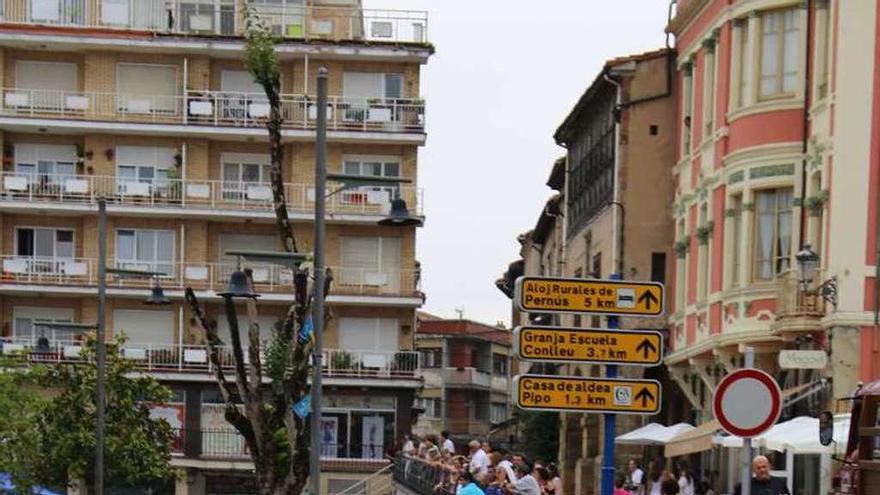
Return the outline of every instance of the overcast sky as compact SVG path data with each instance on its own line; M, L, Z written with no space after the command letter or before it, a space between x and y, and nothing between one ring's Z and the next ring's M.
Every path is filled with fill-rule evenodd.
M456 308L463 308L465 318L491 323L510 320L510 302L493 284L518 253L517 235L532 228L550 191L545 184L553 161L565 151L553 143L552 134L607 59L663 47L668 0L541 0L364 0L365 8L426 10L429 14L428 37L438 50L422 70L422 93L425 98L428 139L419 154L419 184L424 189L427 225L418 231L417 256L423 266L423 289L428 296L424 310L446 317L456 317Z

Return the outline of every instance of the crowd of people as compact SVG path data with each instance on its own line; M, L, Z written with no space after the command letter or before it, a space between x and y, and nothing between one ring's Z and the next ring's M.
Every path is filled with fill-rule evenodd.
M531 460L522 454L494 448L487 442L472 440L467 444L467 455L457 449L448 432L444 431L439 436L407 437L401 449L404 458L421 461L419 465L429 467L432 478L428 482L432 484L434 495L564 495L562 478L556 465L537 459ZM672 470L664 470L661 460L649 462L646 473L642 468L639 459L631 459L626 470L619 473L615 480L615 495L716 495L708 482L697 482L691 473L686 462L681 462ZM412 467L408 464L406 469L422 469Z
M444 431L437 437L431 435L420 438L407 438L401 450L405 457L420 460L424 464L432 468L436 476L433 488L435 495L563 495L562 481L556 465L538 460L529 460L523 454L509 452L504 449L493 449L489 443L476 440L470 441L467 446L467 456L459 452L450 437L448 432Z

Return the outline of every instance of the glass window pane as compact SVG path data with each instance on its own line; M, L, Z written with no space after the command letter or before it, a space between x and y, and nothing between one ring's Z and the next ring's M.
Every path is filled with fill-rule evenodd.
M34 256L33 246L34 238L34 233L32 229L19 229L17 232L18 239L17 246L17 255L22 256Z
M385 167L384 174L387 177L400 177L400 163L390 162L389 163L385 163Z
M173 261L174 245L174 236L172 232L162 231L158 233L157 250L157 260L166 261Z
M54 231L46 229L35 229L35 257L45 257L50 258L54 256L55 236Z
M142 182L152 182L155 174L155 169L151 167L138 167L138 179Z
M360 175L360 163L353 161L346 161L344 164L344 173L351 175Z
M239 165L231 163L225 163L223 166L223 181L236 182L240 181L239 170Z
M55 171L56 175L71 176L75 174L75 166L71 163L56 163L55 167Z
M155 247L155 240L156 236L155 232L149 231L138 231L136 237L136 259L139 261L154 261L156 256Z
M376 162L369 162L364 164L364 175L377 176L382 176L382 163Z
M41 174L52 174L54 171L54 162L46 161L38 161L38 172Z
M71 258L73 257L73 231L61 230L56 232L56 257Z
M118 177L122 180L135 180L137 175L136 167L130 166L120 166L118 169Z
M117 230L116 257L117 259L130 260L134 259L134 253L135 235L133 231L127 230Z
M16 165L16 171L21 174L33 175L36 169L34 164L24 164L20 163Z
M778 36L775 32L771 34L765 34L762 44L762 58L761 75L764 76L777 75L778 59Z
M260 166L255 164L242 164L242 182L259 182L260 178Z
M385 98L402 98L402 92L403 76L399 74L385 74Z

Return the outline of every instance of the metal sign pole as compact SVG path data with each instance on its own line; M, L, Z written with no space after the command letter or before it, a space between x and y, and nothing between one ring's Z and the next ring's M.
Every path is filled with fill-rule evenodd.
M750 436L742 439L743 443L742 449L741 470L741 495L751 495L751 463L753 454L751 440ZM755 352L753 347L747 347L745 351L745 368L750 369L755 367Z
M612 413L606 413L604 416L604 438L601 489L601 495L613 495L614 489L615 463L615 449L616 415ZM618 369L617 365L609 365L606 365L606 378L616 378L618 375ZM619 316L609 316L607 319L607 327L610 329L619 329ZM609 278L612 280L621 280L621 274L611 274Z

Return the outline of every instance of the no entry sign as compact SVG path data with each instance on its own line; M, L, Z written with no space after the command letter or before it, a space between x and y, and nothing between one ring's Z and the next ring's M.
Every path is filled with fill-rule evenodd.
M781 391L776 381L765 372L755 369L743 369L732 373L723 378L716 389L713 401L713 411L722 428L729 434L745 438L758 436L773 426L778 419L781 412Z

